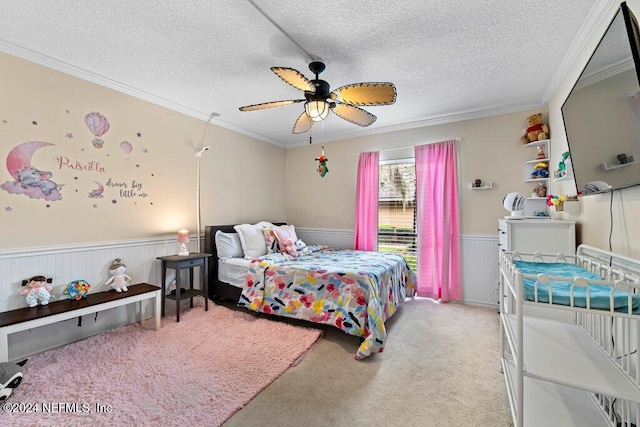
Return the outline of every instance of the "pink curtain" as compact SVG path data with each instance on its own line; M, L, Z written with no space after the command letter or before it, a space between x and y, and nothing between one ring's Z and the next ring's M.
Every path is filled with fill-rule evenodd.
M355 250L373 251L377 251L378 243L378 197L379 185L378 181L379 169L379 152L370 152L368 153L361 153L359 157L356 194L354 246Z
M418 281L417 294L421 296L438 299L442 302L462 299L459 239L459 223L456 160L456 141L452 141L415 146L418 250Z

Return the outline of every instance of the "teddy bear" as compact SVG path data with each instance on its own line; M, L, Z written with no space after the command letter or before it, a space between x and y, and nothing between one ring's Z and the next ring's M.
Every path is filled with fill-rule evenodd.
M0 401L6 400L11 395L13 390L19 386L23 378L23 371L22 367L27 363L27 359L20 362L4 362L0 363Z
M50 292L53 288L47 284L52 282L52 278L48 278L38 275L22 282L22 286L27 286L27 288L21 291L21 294L26 295L26 301L29 307L35 307L39 303L42 305L47 305L51 297Z
M542 123L542 113L538 113L527 117L527 128L524 134L521 138L521 142L524 144L540 140L544 140L548 138L549 132L548 126Z
M281 246L281 251L293 256L298 256L298 252L296 244L292 239L288 238L284 238L280 240Z
M109 279L104 285L109 285L118 292L128 291L127 286L128 282L132 280L129 276L125 274L126 266L122 263L121 258L116 258L110 267L110 272L112 276Z
M535 197L539 197L543 198L546 197L547 193L547 186L543 183L539 183L539 184L533 191L534 198Z
M549 176L548 168L548 164L544 162L538 162L534 167L532 174L532 179L544 178L548 178Z

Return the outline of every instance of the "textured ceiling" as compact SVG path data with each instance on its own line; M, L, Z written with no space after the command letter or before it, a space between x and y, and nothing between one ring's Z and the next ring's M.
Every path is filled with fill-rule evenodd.
M254 0L256 5L301 47L302 51L246 0L161 0L153 1L107 0L74 2L62 0L3 0L0 15L0 50L26 58L207 120L212 112L219 114L211 122L282 146L307 144L310 134L292 135L292 126L303 108L302 104L251 112L239 112L239 106L277 100L301 98L302 93L283 82L269 70L271 66L293 67L312 79L307 54L325 61L327 68L320 76L334 88L361 81L391 81L397 86L398 98L394 105L365 108L379 118L371 127L361 128L332 115L313 127L314 143L465 118L540 107L546 103L561 70L593 18L612 4L612 0L517 1L513 0L366 0L304 2L291 0Z

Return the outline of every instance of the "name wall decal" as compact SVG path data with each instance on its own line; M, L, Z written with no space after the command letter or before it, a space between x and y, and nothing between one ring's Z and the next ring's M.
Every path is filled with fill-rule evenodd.
M117 125L111 126L105 116L97 112L91 112L74 121L76 128L68 126L61 136L58 129L46 139L65 143L56 144L42 140L24 142L15 146L7 155L6 163L9 180L1 184L0 188L10 194L27 196L31 199L43 199L47 201L63 201L62 191L88 194L89 206L95 208L103 206L111 200L110 206L116 206L115 198L132 201L134 206L141 206L136 200L145 199L150 207L154 204L140 176L156 176L144 168L143 160L147 160L149 150L145 145L140 129L122 132ZM35 154L37 150L55 145L59 153L49 153L48 161L36 158ZM120 144L110 144L104 137L108 130L113 137L120 140ZM84 138L72 139L76 135L86 134L87 130L93 135L94 141L88 141ZM133 136L137 139L139 151L134 150L134 144L126 141ZM28 134L32 129L15 128L15 132ZM145 157L129 163L128 161L135 156L137 152ZM4 212L15 212L15 206L6 205ZM87 141L93 149L85 151ZM69 117L71 111L67 109L62 111ZM32 117L22 125L27 123L31 125ZM44 127L38 126L39 131L45 131ZM39 167L43 163L49 166Z

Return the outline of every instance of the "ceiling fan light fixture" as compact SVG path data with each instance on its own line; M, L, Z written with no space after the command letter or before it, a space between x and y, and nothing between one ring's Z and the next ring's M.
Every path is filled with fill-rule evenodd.
M305 103L305 111L308 116L314 121L321 121L325 119L328 115L330 107L328 103L324 100L310 100Z

